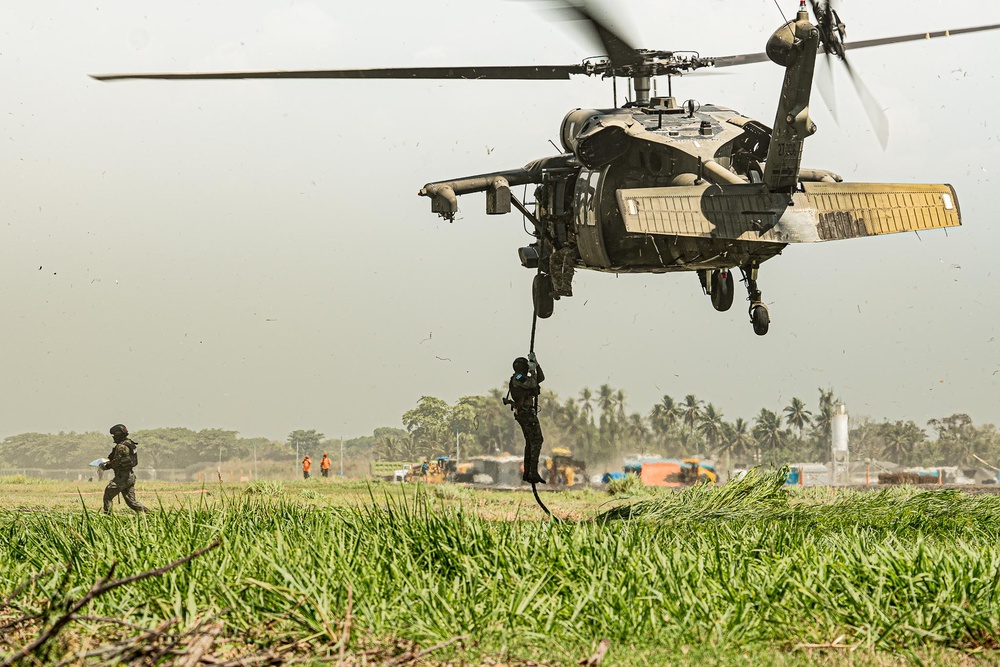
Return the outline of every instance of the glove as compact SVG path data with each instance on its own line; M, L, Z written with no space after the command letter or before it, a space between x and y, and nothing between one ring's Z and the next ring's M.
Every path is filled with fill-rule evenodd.
M530 352L528 356L528 358L529 362L533 363L537 363L536 357L534 353L535 352Z

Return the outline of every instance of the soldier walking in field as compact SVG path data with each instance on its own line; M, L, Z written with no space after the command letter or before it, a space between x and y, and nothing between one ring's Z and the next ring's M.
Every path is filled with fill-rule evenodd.
M117 424L109 429L115 444L106 462L100 464L99 470L114 470L114 477L105 488L103 499L103 511L107 514L111 514L112 502L117 495L121 494L127 506L136 512L149 512L147 508L136 500L134 487L136 482L134 468L138 466L137 449L137 443L129 438L127 428L122 424Z
M537 398L540 393L540 384L544 379L544 375L532 352L528 358L520 357L516 358L513 363L514 372L509 381L509 400L505 398L504 403L511 406L516 420L521 427L525 442L522 480L531 484L544 483L544 479L539 474L537 469L543 441L543 437L537 414Z

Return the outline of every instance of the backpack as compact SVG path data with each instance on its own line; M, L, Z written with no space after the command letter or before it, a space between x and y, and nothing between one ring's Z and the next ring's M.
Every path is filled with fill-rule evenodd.
M136 442L129 439L127 439L123 442L128 446L130 453L129 459L132 468L138 467L137 444Z

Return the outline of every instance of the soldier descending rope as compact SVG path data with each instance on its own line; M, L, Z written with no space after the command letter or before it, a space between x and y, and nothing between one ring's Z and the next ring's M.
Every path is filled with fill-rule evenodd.
M519 357L513 361L513 373L509 382L508 398L504 398L504 403L510 406L514 413L515 419L521 427L525 442L522 480L532 484L545 483L537 469L543 440L543 436L537 414L538 410L537 404L540 391L540 385L545 376L532 351L527 358Z

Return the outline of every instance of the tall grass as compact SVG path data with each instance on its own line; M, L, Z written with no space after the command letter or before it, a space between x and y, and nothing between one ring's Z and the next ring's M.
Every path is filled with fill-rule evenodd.
M121 576L161 565L220 538L224 547L163 576L118 589L94 602L92 613L150 626L173 615L190 621L208 612L223 613L229 631L266 643L276 637L309 637L318 646L336 645L350 595L355 626L371 637L402 637L428 645L465 633L475 638L481 651L513 651L527 657L584 656L602 636L639 651L699 646L736 654L746 648L787 650L800 644L842 642L877 651L1000 648L1000 498L947 492L909 490L843 494L826 503L788 491L776 476L758 475L722 488L700 487L640 500L586 522L486 521L459 501L418 490L398 501L373 491L371 503L358 508L308 508L286 495L253 494L227 498L221 507L106 517L85 513L0 513L0 599L34 574L51 569L20 594L27 605L80 595L117 560Z

